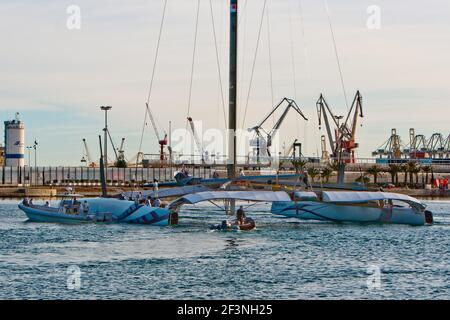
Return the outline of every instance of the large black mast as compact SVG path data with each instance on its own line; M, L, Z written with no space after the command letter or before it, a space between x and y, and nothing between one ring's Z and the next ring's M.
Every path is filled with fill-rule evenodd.
M229 179L233 179L236 174L236 147L237 99L237 57L238 35L238 0L230 0L230 50L229 73L229 120L228 133L229 137L228 156L227 173Z

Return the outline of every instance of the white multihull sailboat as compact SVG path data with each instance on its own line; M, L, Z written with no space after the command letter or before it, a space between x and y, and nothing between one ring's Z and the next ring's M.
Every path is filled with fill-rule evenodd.
M432 212L425 210L426 206L418 200L407 195L381 192L349 192L323 191L320 199L315 192L295 192L293 201L285 202L274 202L270 210L274 214L304 220L313 220L335 222L378 223L388 223L397 224L420 225L429 224L433 222Z

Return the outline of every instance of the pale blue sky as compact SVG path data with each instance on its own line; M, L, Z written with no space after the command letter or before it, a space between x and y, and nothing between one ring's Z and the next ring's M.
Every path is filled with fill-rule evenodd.
M27 145L37 139L40 145L39 164L78 164L82 154L82 138L89 140L92 153L97 150L96 138L101 129L103 119L98 107L105 104L114 106L110 116L111 131L116 141L126 137L126 153L129 158L137 152L163 0L93 1L82 0L62 1L19 1L1 0L0 36L2 40L0 84L0 120L8 120L18 110L26 126ZM369 156L388 136L391 128L395 127L406 141L409 127L428 136L435 132L449 133L450 99L450 3L446 0L374 0L328 0L349 100L359 88L364 96L365 119L359 131L360 157ZM306 155L312 155L320 147L315 104L320 92L324 93L338 114L346 111L323 0L302 0L305 38L302 32L298 0L269 0L274 96L275 102L285 96L294 97L310 120L306 126L293 117L287 120L285 128L279 134L289 144L297 136L304 141ZM171 119L175 128L185 128L196 4L197 0L168 0L167 18L161 45L160 59L157 67L152 100L153 109L162 131ZM192 118L204 121L204 126L223 128L224 124L218 89L218 80L208 1L202 0L191 112ZM244 108L263 0L248 0L246 10L242 13L240 35L240 107ZM267 30L264 23L245 128L255 125L271 107ZM227 34L228 19L227 0L213 0L221 57L223 84L227 84ZM67 8L71 3L81 7L81 31L71 31L66 28ZM366 26L368 5L378 5L381 9L381 30L369 30ZM143 151L157 153L157 145L152 130L147 130ZM293 85L294 67L296 90ZM246 1L241 0L241 11Z

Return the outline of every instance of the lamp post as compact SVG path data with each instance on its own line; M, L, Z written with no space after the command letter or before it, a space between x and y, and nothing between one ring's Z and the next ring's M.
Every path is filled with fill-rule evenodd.
M26 148L28 151L28 167L31 167L31 151L33 148L33 146L27 146Z
M35 139L33 147L34 151L34 159L35 175L35 186L37 186L37 146L38 144L36 140Z
M107 115L108 111L112 109L112 106L102 106L99 108L103 111L105 111L105 125L103 130L104 132L104 157L103 161L104 161L105 168L107 168L107 158L108 160L107 151L107 147L108 129L108 120Z

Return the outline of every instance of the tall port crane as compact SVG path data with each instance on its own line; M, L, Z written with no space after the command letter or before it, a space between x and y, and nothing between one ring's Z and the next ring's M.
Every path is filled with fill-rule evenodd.
M356 131L358 122L358 118L363 118L362 97L358 89L344 122L340 124L340 122L344 117L335 115L322 94L320 96L316 104L319 124L319 129L321 129L322 121L325 125L330 146L332 150L331 154L338 162L349 163L354 163L355 159L354 150L358 147L358 143L356 143Z
M284 121L288 113L291 108L295 110L305 121L309 121L308 120L294 100L285 97L281 101L259 124L253 127L248 129L250 132L254 131L256 135L257 157L257 162L260 163L260 152L261 140L265 141L268 156L271 157L270 148L272 144L272 139L276 134ZM273 127L270 131L266 131L263 127L265 123L284 103L286 106L282 114ZM265 133L266 138L262 137Z
M82 138L84 149L84 153L81 160L82 163L86 163L86 166L91 167L96 167L96 164L92 159L89 149L87 145L86 139Z
M147 102L146 105L149 117L153 127L155 135L157 139L160 146L160 161L164 161L165 160L165 156L164 149L167 144L168 146L168 141L166 132L164 135L164 137L162 140L160 137L159 131L156 125L155 120L151 111Z
M197 147L197 148L201 154L201 158L202 164L205 164L204 154L203 145L201 141L195 128L195 126L192 117L188 117L187 119L192 132L195 143Z

